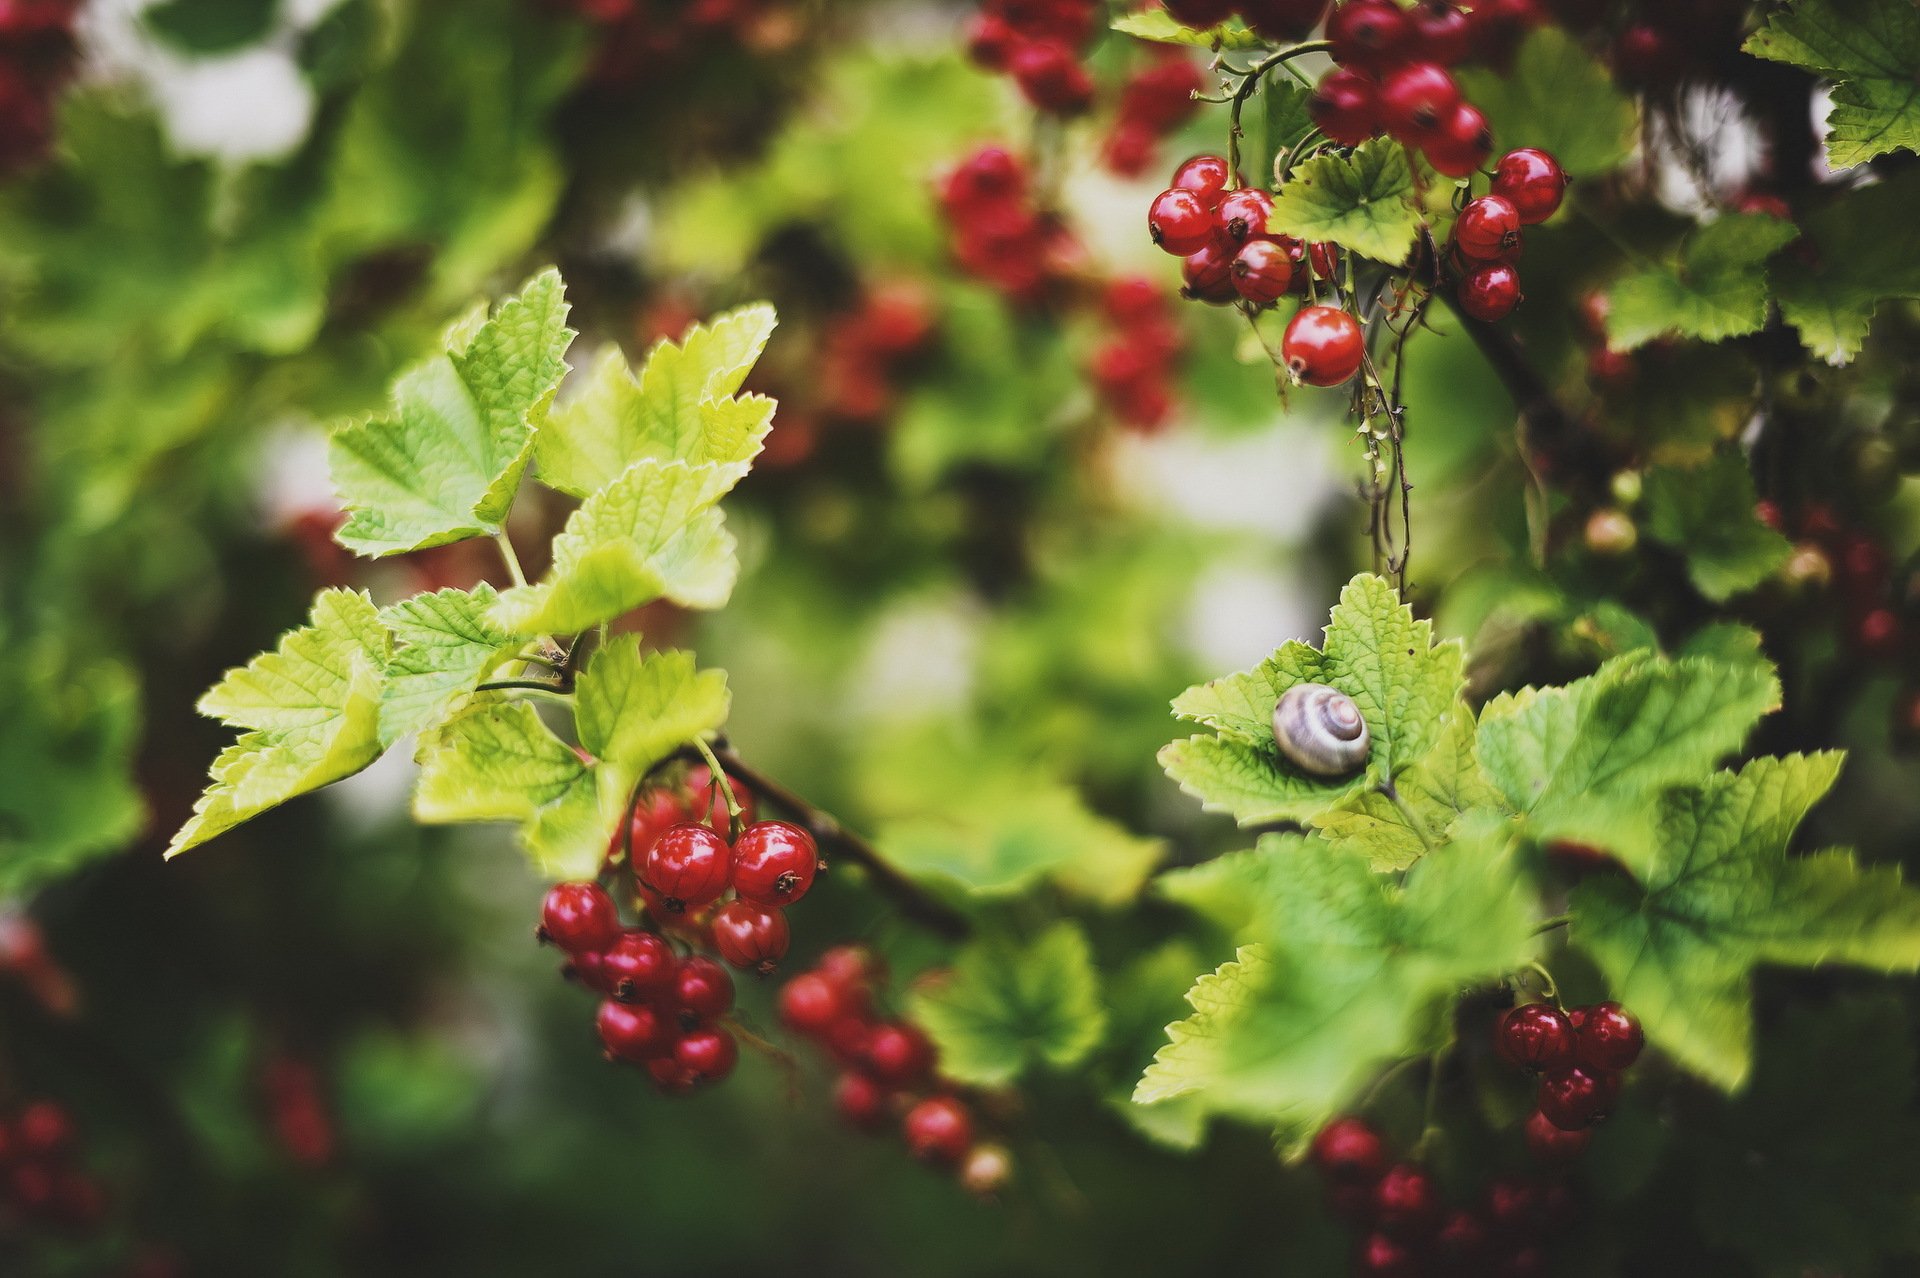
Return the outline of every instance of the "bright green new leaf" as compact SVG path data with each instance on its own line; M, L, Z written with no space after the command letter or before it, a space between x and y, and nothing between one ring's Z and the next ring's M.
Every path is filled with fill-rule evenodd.
M1163 9L1154 8L1119 16L1111 22L1112 29L1147 41L1178 44L1195 47L1235 50L1259 47L1264 40L1235 19L1207 29L1196 29L1183 26Z
M423 736L417 757L422 769L412 802L415 818L427 823L507 821L521 823L522 840L543 872L557 878L591 877L600 866L615 817L605 818L596 791L595 770L549 729L529 702L491 700L471 705L433 732Z
M540 480L574 496L585 497L617 480L633 462L646 458L716 465L731 472L734 483L744 476L771 426L774 402L761 396L734 397L769 338L776 322L773 307L760 303L732 311L690 329L679 343L663 341L652 348L637 377L618 348L609 348L594 365L581 392L553 408L535 438Z
M1646 516L1643 524L1650 537L1684 554L1691 579L1706 597L1719 603L1766 580L1791 554L1791 546L1784 536L1761 522L1754 513L1756 500L1752 479L1745 457L1736 451L1723 451L1703 466L1687 469L1656 467L1646 473L1644 493Z
M602 763L602 802L620 803L637 780L683 745L715 733L724 725L731 705L726 674L721 670L696 671L693 653L678 651L641 654L637 635L621 635L596 651L580 676L576 692L576 723L582 745Z
M214 783L196 804L193 816L172 840L166 854L170 858L288 799L360 771L382 753L378 729L382 677L392 641L368 596L359 592L328 590L316 597L308 625L285 634L276 649L231 672L198 702L200 712L247 731L214 761L211 774Z
M1920 296L1920 256L1910 251L1904 236L1889 229L1905 226L1920 195L1920 173L1901 173L1877 184L1851 189L1801 220L1802 240L1779 257L1772 272L1775 293L1784 318L1798 329L1804 344L1817 355L1833 364L1844 363L1859 352L1880 299Z
M1402 263L1415 241L1421 219L1414 203L1414 185L1403 147L1382 140L1361 144L1349 158L1329 154L1317 156L1298 166L1275 199L1267 230L1310 240L1335 242L1345 249L1387 264Z
M382 611L379 619L393 633L398 645L387 668L380 712L380 738L384 747L410 732L424 731L442 722L492 669L521 647L518 641L492 624L487 615L498 599L493 587L482 582L470 592L450 588L414 597Z
M1836 169L1852 166L1897 149L1920 150L1920 15L1910 3L1877 3L1873 0L1799 0L1772 13L1766 25L1747 40L1744 50L1756 56L1805 68L1834 82L1827 143L1828 160Z
M1398 778L1395 784L1400 804L1378 789L1360 790L1335 807L1313 817L1312 824L1323 840L1366 857L1372 868L1380 872L1403 870L1428 852L1430 844L1442 839L1460 815L1474 809L1503 807L1502 798L1487 779L1475 754L1475 726L1470 710L1456 709L1443 740Z
M1308 836L1289 832L1261 836L1254 848L1226 853L1197 864L1169 870L1153 879L1154 892L1195 912L1231 938L1245 937L1270 901L1287 890L1294 869L1289 863L1292 858L1321 856L1329 845L1311 847Z
M454 326L446 350L409 369L394 385L391 412L338 428L329 443L333 482L349 517L336 536L342 545L371 557L399 553L499 532L531 453L532 434L567 369L563 356L574 334L565 324L568 308L559 274L549 269L530 280L519 295L503 302L485 324Z
M1326 629L1322 650L1291 641L1255 669L1189 689L1172 703L1176 715L1218 729L1219 737L1196 736L1164 747L1159 757L1168 774L1207 808L1229 812L1243 824L1312 817L1367 786L1398 777L1440 739L1461 709L1462 653L1458 643L1433 644L1431 623L1416 620L1384 578L1364 573L1348 583ZM1370 728L1371 749L1365 770L1354 778L1330 781L1303 773L1279 756L1270 725L1274 706L1285 689L1304 682L1329 684L1353 698Z
M1691 233L1675 266L1645 269L1616 281L1608 290L1610 309L1606 323L1611 344L1623 349L1636 347L1662 336L1674 335L1716 341L1757 331L1765 324L1768 294L1766 259L1798 235L1793 223L1759 214L1728 214Z
M1593 57L1578 40L1557 26L1542 26L1531 33L1521 47L1510 72L1477 71L1459 76L1466 95L1484 114L1503 148L1536 147L1549 151L1568 174L1577 177L1600 174L1618 167L1632 151L1637 123L1633 101L1615 88L1602 61Z
M1641 1017L1650 1042L1693 1071L1731 1091L1746 1079L1752 1059L1751 973L1763 963L1811 967L1831 963L1894 971L1920 969L1920 894L1904 885L1897 867L1860 868L1849 853L1790 856L1788 845L1804 814L1830 789L1842 765L1838 753L1756 759L1737 772L1721 772L1699 788L1672 791L1659 803L1656 840L1619 853L1635 879L1595 878L1573 893L1570 940L1596 960L1616 997Z
M1100 1042L1107 1024L1091 950L1084 932L1074 923L1060 921L1027 945L999 935L971 942L958 956L949 975L918 990L912 1001L914 1017L939 1047L941 1072L961 1082L985 1086L1003 1085L1037 1064L1063 1071L1081 1062Z
M1275 862L1259 871L1259 908L1234 961L1201 978L1188 996L1194 1014L1175 1025L1134 1092L1140 1104L1194 1095L1210 1110L1276 1123L1289 1139L1311 1132L1342 1107L1385 1063L1435 1047L1445 1032L1445 1010L1462 989L1497 979L1530 959L1537 945L1526 893L1495 827L1483 824L1415 866L1400 889L1373 873L1364 859L1315 839L1263 839L1253 855Z
M726 602L738 573L735 544L715 504L731 485L728 468L649 459L638 462L575 511L553 543L552 566L540 584L506 590L493 613L494 623L518 635L577 633L662 597L689 608L718 608Z

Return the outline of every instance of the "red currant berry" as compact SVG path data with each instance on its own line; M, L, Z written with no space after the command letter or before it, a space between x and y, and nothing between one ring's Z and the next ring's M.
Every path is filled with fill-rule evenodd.
M1387 1166L1386 1146L1378 1133L1362 1119L1348 1116L1332 1120L1316 1134L1311 1145L1310 1158L1322 1175L1334 1180L1373 1182L1384 1172Z
M1528 1238L1537 1236L1542 1223L1538 1188L1529 1182L1515 1178L1499 1178L1489 1183L1486 1192L1485 1209L1488 1220L1497 1232L1513 1237Z
M863 989L874 982L883 979L885 974L875 954L863 945L839 945L826 950L815 963L814 972L844 990Z
M633 1005L607 1000L600 1005L596 1019L596 1028L609 1059L638 1064L663 1056L672 1051L675 1029L667 1016L654 1006L646 1004Z
M803 973L789 980L781 990L778 1000L778 1012L783 1024L793 1031L810 1037L824 1034L842 1014L843 1004L840 987L817 971Z
M1523 300L1517 270L1507 263L1499 262L1481 266L1460 283L1456 295L1463 310L1469 315L1484 322L1493 322L1505 317Z
M658 1091L669 1096L685 1096L697 1090L700 1079L683 1067L669 1054L646 1062L646 1068Z
M733 1035L721 1027L697 1028L681 1037L672 1047L672 1059L680 1068L699 1082L719 1081L731 1073L737 1061L738 1049Z
M17 1117L13 1133L19 1151L25 1154L44 1157L64 1153L73 1143L75 1131L73 1119L65 1107L52 1100L40 1100L28 1104Z
M1399 68L1384 78L1379 97L1379 119L1389 134L1402 142L1415 143L1431 135L1449 118L1460 101L1460 92L1453 78L1445 69L1433 62L1415 62Z
M1380 132L1378 95L1379 87L1375 81L1357 71L1339 67L1322 76L1309 98L1308 111L1316 126L1332 140L1343 145L1358 145Z
M722 958L735 967L770 974L787 952L790 942L789 926L783 913L778 910L768 910L745 901L735 900L722 907L712 919L714 943Z
M643 883L661 898L669 913L679 913L714 902L727 890L731 863L731 851L723 838L707 825L687 822L665 830L647 852L639 871Z
M674 793L663 788L653 790L636 805L626 834L618 833L610 840L607 856L609 864L618 864L627 858L629 843L636 864L660 833L673 825L688 819L688 814Z
M1643 88L1661 87L1677 80L1684 69L1686 61L1685 51L1676 38L1652 24L1640 23L1628 27L1616 38L1612 51L1612 64L1617 77L1625 84Z
M1520 243L1520 215L1514 204L1502 196L1490 195L1470 200L1459 213L1454 229L1455 243L1463 256L1476 261L1499 261Z
M1273 206L1272 198L1266 191L1244 186L1226 195L1217 207L1214 218L1214 234L1231 246L1243 245L1249 238L1266 235L1267 222Z
M1210 241L1207 245L1184 258L1182 263L1183 295L1191 299L1213 304L1227 304L1238 297L1232 274L1232 267L1236 249Z
M1478 170L1491 154L1493 143L1492 133L1483 115L1471 105L1462 101L1438 129L1423 140L1424 155L1435 170L1448 177L1463 178Z
M889 1097L888 1091L868 1076L856 1070L851 1070L842 1074L836 1082L833 1097L834 1107L840 1118L849 1125L860 1130L875 1130L886 1122Z
M1506 153L1496 165L1491 192L1508 200L1516 209L1523 224L1536 224L1549 219L1562 203L1568 180L1558 163L1548 152L1535 148L1521 148Z
M1202 30L1215 26L1226 20L1234 12L1235 0L1163 0L1165 10L1182 25L1190 28Z
M1224 157L1210 154L1202 154L1188 159L1176 169L1170 182L1170 188L1193 191L1209 209L1214 208L1225 194L1232 175Z
M1506 1012L1496 1025L1494 1044L1497 1053L1511 1064L1537 1072L1559 1069L1574 1063L1574 1033L1568 1017L1550 1004L1535 1002L1518 1006Z
M602 987L622 1002L651 1002L663 998L672 987L675 975L676 959L671 947L657 935L646 931L628 930L601 954L597 977Z
M1529 1113L1524 1129L1525 1141L1528 1149L1535 1159L1547 1165L1560 1165L1577 1159L1591 1143L1592 1133L1590 1129L1566 1130L1559 1127L1536 1110Z
M1339 250L1336 244L1326 241L1308 243L1305 247L1307 260L1310 264L1314 275L1321 279L1333 279L1338 271L1339 263Z
M1232 263L1231 272L1234 286L1242 298L1256 305L1269 305L1286 293L1293 273L1291 257L1285 247L1273 240L1254 240L1242 246Z
M1415 1163L1399 1163L1388 1168L1374 1187L1373 1206L1380 1229L1396 1237L1412 1237L1427 1234L1438 1224L1442 1209L1437 1187L1429 1173Z
M968 21L965 33L965 45L969 58L978 65L990 70L1004 70L1012 50L1018 42L1018 36L1012 26L1000 15L981 12Z
M1308 306L1298 312L1289 323L1283 335L1282 355L1288 369L1296 382L1319 387L1330 387L1345 383L1359 369L1366 348L1361 327L1351 314L1339 308L1327 306Z
M1447 1214L1435 1236L1434 1251L1447 1273L1481 1273L1488 1257L1490 1241L1487 1225L1476 1215L1464 1210L1455 1210Z
M956 213L973 213L993 205L1003 205L1019 199L1026 193L1027 173L1022 162L1004 147L988 147L976 152L949 173L941 193L943 202Z
M1088 72L1079 62L1073 50L1056 41L1029 41L1017 47L1008 59L1008 70L1029 102L1041 111L1063 116L1078 114L1090 107L1094 93L1094 84Z
M937 1096L922 1101L909 1110L903 1121L903 1130L908 1150L916 1159L939 1165L956 1165L967 1154L973 1143L973 1126L970 1112L963 1103L953 1097Z
M679 962L674 979L674 995L682 1028L704 1025L717 1020L732 1008L734 1000L734 985L731 977L722 965L702 955L692 955Z
M1363 1238L1355 1254L1353 1271L1357 1278L1418 1278L1424 1271L1419 1255L1409 1247L1384 1233L1375 1232Z
M1456 65L1468 58L1472 45L1471 24L1465 12L1444 0L1424 0L1410 11L1410 17L1416 36L1414 44L1421 56L1444 66Z
M844 1013L827 1026L820 1040L827 1053L839 1064L847 1068L864 1068L867 1056L867 1048L873 1034L873 1026L864 1016Z
M724 837L730 830L730 817L723 794L713 781L711 771L704 763L690 768L684 781L696 815L692 819L703 821ZM751 825L756 819L757 805L753 793L737 780L729 777L736 802L740 805L742 825Z
M767 908L783 907L801 899L812 886L820 857L814 839L805 829L785 821L761 821L747 827L733 847L733 887L740 898Z
M1538 1111L1554 1125L1568 1131L1577 1131L1586 1128L1608 1112L1619 1091L1618 1075L1596 1074L1578 1067L1571 1067L1548 1073L1541 1080L1537 1096Z
M883 1024L874 1028L866 1043L865 1057L868 1070L874 1079L887 1087L904 1090L917 1086L930 1076L936 1060L936 1050L930 1039L917 1027L905 1024Z
M1199 193L1175 186L1163 192L1150 205L1148 223L1151 238L1155 244L1168 253L1183 257L1197 252L1211 244L1214 234L1214 216L1206 201Z
M1587 1007L1577 1035L1576 1051L1579 1065L1592 1072L1617 1072L1625 1070L1637 1060L1644 1046L1644 1034L1638 1021L1616 1002L1608 1001Z
M1301 40L1319 24L1328 7L1328 0L1239 0L1238 10L1249 28L1267 40L1283 43Z
M1415 34L1406 13L1390 0L1346 0L1335 8L1327 20L1325 34L1332 46L1331 58L1344 67L1377 72L1397 63Z
M1860 616L1854 625L1853 640L1856 647L1864 656L1879 660L1889 660L1899 655L1904 639L1904 628L1898 615L1889 607L1872 608Z
M598 884L587 882L570 882L556 885L548 891L543 903L539 938L573 953L604 950L620 935L621 926L616 907L611 897Z

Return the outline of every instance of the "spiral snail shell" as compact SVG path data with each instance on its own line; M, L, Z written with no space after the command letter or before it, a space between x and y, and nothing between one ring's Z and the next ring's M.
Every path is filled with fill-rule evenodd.
M1273 730L1280 753L1301 770L1315 776L1333 778L1353 774L1365 764L1370 748L1370 736L1366 722L1352 698L1330 686L1305 682L1290 688L1281 696L1273 712Z

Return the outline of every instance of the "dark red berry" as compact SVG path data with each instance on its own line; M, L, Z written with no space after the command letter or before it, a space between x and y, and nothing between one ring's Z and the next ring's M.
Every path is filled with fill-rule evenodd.
M1542 1225L1539 1194L1536 1186L1525 1180L1510 1177L1495 1179L1487 1186L1485 1204L1486 1217L1496 1231L1512 1237L1529 1238L1537 1236Z
M1060 43L1048 40L1026 42L1016 47L1008 59L1007 68L1028 100L1038 109L1057 115L1075 115L1087 109L1093 99L1094 85L1088 72L1079 62L1073 50Z
M1199 193L1175 186L1159 194L1150 205L1148 220L1149 231L1154 243L1168 253L1183 257L1197 252L1211 244L1214 236L1214 216L1205 199Z
M1215 208L1226 192L1231 176L1226 159L1218 155L1202 154L1191 158L1181 164L1175 171L1170 182L1170 188L1193 191L1209 209Z
M1437 1226L1442 1210L1438 1190L1430 1174L1416 1163L1399 1163L1388 1168L1375 1185L1373 1199L1375 1217L1382 1230L1396 1237L1407 1238L1424 1235Z
M1898 615L1889 607L1872 608L1860 616L1854 625L1853 636L1854 644L1863 655L1880 660L1888 660L1900 655L1904 637L1904 628Z
M1472 48L1471 24L1465 12L1444 0L1424 0L1409 12L1416 38L1413 45L1422 57L1445 66L1452 66L1466 59Z
M708 825L688 822L673 826L659 836L642 861L639 874L644 884L661 898L669 913L678 913L714 902L728 889L731 855L727 842Z
M1627 1069L1638 1059L1644 1045L1644 1034L1639 1023L1616 1002L1608 1001L1588 1006L1577 1034L1576 1054L1579 1066L1595 1072L1617 1072Z
M1523 1131L1529 1152L1540 1162L1550 1165L1560 1165L1577 1159L1591 1143L1592 1133L1590 1129L1566 1130L1556 1125L1537 1109L1529 1114Z
M1504 1014L1496 1025L1494 1043L1496 1052L1511 1064L1537 1072L1559 1069L1574 1063L1574 1031L1566 1014L1546 1003L1534 1002L1515 1007Z
M1335 142L1350 146L1357 145L1380 132L1378 86L1376 82L1357 71L1337 67L1322 76L1309 98L1308 110L1317 127Z
M1238 297L1231 272L1236 250L1210 240L1207 245L1184 258L1182 263L1183 295L1191 299L1214 304L1229 304Z
M1489 1230L1485 1222L1473 1213L1463 1210L1454 1210L1447 1214L1435 1236L1433 1250L1448 1273L1479 1274L1487 1259L1490 1248Z
M935 1045L918 1027L906 1024L884 1024L874 1028L866 1043L865 1055L868 1071L876 1081L892 1089L909 1089L925 1081L932 1072L936 1058Z
M1257 188L1243 187L1229 193L1220 202L1214 214L1214 234L1231 246L1243 245L1249 238L1266 234L1267 224L1273 205L1272 197L1265 191Z
M838 945L824 952L813 967L815 972L844 991L864 987L884 978L884 970L873 951L862 945Z
M1618 1075L1612 1074L1595 1074L1577 1066L1549 1072L1541 1080L1537 1096L1538 1111L1554 1125L1568 1131L1577 1131L1589 1126L1609 1111L1619 1089Z
M1397 140L1415 144L1432 135L1452 114L1460 99L1460 92L1453 78L1444 68L1433 62L1414 62L1394 70L1383 79L1379 97L1379 119L1386 131Z
M1281 352L1288 370L1297 382L1320 387L1337 386L1349 380L1359 368L1365 352L1364 336L1358 321L1345 310L1328 306L1308 306L1299 311L1289 323L1283 335Z
M903 1121L903 1132L909 1152L918 1160L949 1167L958 1164L972 1146L973 1126L970 1112L963 1103L953 1097L937 1096L922 1101L909 1110Z
M1182 25L1190 28L1203 29L1211 28L1226 20L1234 12L1235 0L1163 0L1164 9Z
M679 1068L699 1082L719 1081L731 1073L737 1061L738 1049L733 1035L723 1028L711 1026L696 1029L681 1036L672 1049L672 1059Z
M638 863L657 836L671 826L688 819L688 814L676 794L666 788L656 788L636 803L627 832L617 832L610 841L607 856L610 863L620 863L626 859L630 840L634 863Z
M596 1019L596 1028L609 1058L632 1063L642 1063L665 1055L672 1050L676 1029L666 1014L650 1004L633 1005L607 1000L600 1005Z
M1423 139L1423 150L1429 163L1441 174L1456 178L1466 177L1479 169L1491 154L1494 139L1484 116L1472 105L1461 101L1439 128Z
M1234 286L1242 298L1257 305L1271 304L1286 293L1293 273L1291 257L1286 248L1274 240L1253 240L1242 246L1232 263L1231 272Z
M1536 224L1549 219L1561 204L1567 185L1567 177L1557 162L1548 152L1535 148L1521 148L1505 153L1496 166L1492 186L1492 194L1505 198L1514 206L1522 224Z
M1612 51L1612 62L1616 75L1623 83L1640 88L1663 87L1677 80L1686 66L1685 50L1675 37L1649 23L1638 23L1627 28L1616 38Z
M28 1104L17 1117L12 1134L18 1151L25 1154L42 1157L64 1153L73 1143L75 1127L72 1117L64 1106L52 1100L39 1100Z
M836 1111L842 1120L857 1129L874 1130L886 1122L889 1096L888 1091L868 1076L856 1070L851 1070L842 1074L836 1082L833 1099Z
M671 1096L682 1096L690 1094L699 1088L700 1079L678 1063L669 1053L646 1062L646 1068L657 1089L664 1094Z
M1470 200L1459 213L1454 229L1455 243L1463 256L1481 262L1501 260L1520 243L1520 215L1514 204L1502 196L1490 195Z
M670 946L657 935L646 931L630 930L620 935L600 956L597 979L602 988L624 1002L651 1002L663 998L672 987L676 968L676 958Z
M1026 193L1027 175L1024 166L1014 154L1003 147L986 147L972 154L949 174L941 191L943 201L951 210L961 213L976 212L987 206L1006 204L1022 197Z
M1355 1253L1353 1271L1357 1278L1416 1278L1424 1272L1419 1256L1416 1251L1387 1234L1376 1232L1363 1238Z
M539 937L573 953L604 950L620 935L621 927L617 909L611 897L598 884L587 882L570 882L556 885L548 891L543 903Z
M1387 1168L1387 1154L1384 1142L1377 1132L1363 1120L1356 1117L1341 1117L1330 1122L1317 1133L1311 1145L1310 1158L1322 1175L1335 1180L1373 1182Z
M725 968L713 960L702 955L691 955L679 962L674 979L674 996L682 1028L707 1024L717 1020L731 1009L734 999L733 980Z
M1492 322L1504 318L1523 300L1517 270L1507 263L1498 262L1481 266L1460 283L1456 294L1462 309L1469 315L1484 322Z
M779 995L778 1010L782 1022L797 1033L812 1036L823 1034L842 1014L843 1004L841 989L836 983L817 972L807 972L794 977L785 984Z
M788 950L791 935L784 914L778 910L768 910L745 901L737 900L725 904L712 919L713 943L723 959L734 966L758 971L764 975L772 972Z
M761 821L747 827L734 845L732 881L738 897L767 908L784 907L803 897L812 886L820 857L813 836L799 826L783 821Z
M1267 40L1283 43L1301 40L1316 27L1327 12L1328 0L1239 0L1238 10L1249 28Z
M863 1015L843 1013L826 1027L825 1031L819 1035L819 1040L829 1055L839 1064L847 1068L865 1068L867 1049L874 1028Z
M1413 27L1406 14L1391 0L1346 0L1335 8L1327 20L1325 34L1332 46L1331 57L1344 67L1379 72L1399 61L1414 35Z

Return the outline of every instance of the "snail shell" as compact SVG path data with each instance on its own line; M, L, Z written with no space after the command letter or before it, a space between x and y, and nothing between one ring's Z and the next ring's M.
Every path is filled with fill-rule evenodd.
M1322 684L1306 683L1289 688L1280 698L1273 712L1273 730L1280 753L1302 771L1318 777L1338 778L1351 774L1363 767L1370 749L1370 735L1365 721L1353 699L1338 690Z

